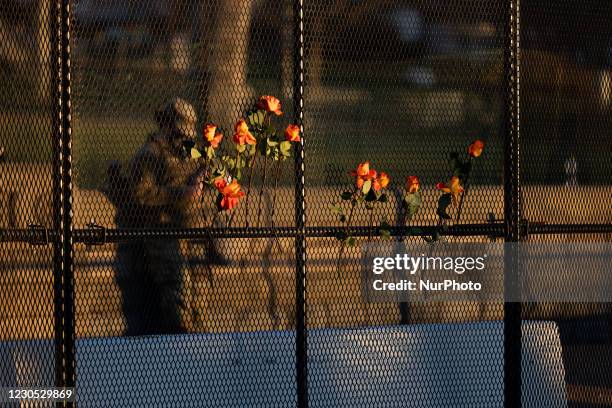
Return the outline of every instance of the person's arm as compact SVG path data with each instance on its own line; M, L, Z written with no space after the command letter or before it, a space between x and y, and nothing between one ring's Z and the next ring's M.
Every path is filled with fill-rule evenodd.
M139 205L153 207L166 206L175 204L185 196L188 186L175 187L165 186L160 184L157 176L162 160L152 152L148 151L143 153L134 160L132 164L131 179L131 184L134 201Z

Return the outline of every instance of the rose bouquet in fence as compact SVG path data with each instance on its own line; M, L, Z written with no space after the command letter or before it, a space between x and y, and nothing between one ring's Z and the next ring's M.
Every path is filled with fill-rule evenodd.
M368 240L372 239L374 220L376 205L380 203L388 203L388 197L385 191L391 180L389 176L384 172L378 172L371 167L367 161L358 165L356 169L351 172L352 177L354 177L354 184L352 190L348 190L341 193L341 203L335 204L332 207L340 223L344 225L344 231L339 234L336 238L340 241L340 248L337 261L337 271L340 272L341 260L346 246L354 246L356 243L356 239L352 234L351 228L356 208L360 206L364 207L368 213ZM390 235L386 222L379 228L381 235L386 238ZM342 202L348 202L349 206L348 213Z
M207 225L212 226L217 216L224 213L226 217L226 225L231 226L235 214L235 210L243 201L245 208L245 224L248 228L251 223L250 215L251 193L254 181L257 177L257 158L262 158L263 162L261 170L261 185L258 196L256 222L258 226L262 213L262 201L266 185L269 180L270 167L274 167L274 186L272 208L272 223L274 219L277 188L285 160L292 156L293 144L301 141L301 128L294 124L288 124L283 132L277 130L275 120L283 114L280 101L272 96L262 96L244 118L240 118L236 121L232 138L223 145L224 135L220 127L212 122L204 126L201 140L185 142L184 149L192 159L200 161L204 185L217 190L215 202L217 212Z
M356 238L353 234L352 229L355 210L362 204L368 212L368 241L372 240L375 211L376 205L383 205L389 201L384 189L388 187L391 178L385 173L371 169L370 162L366 161L360 164L350 173L354 178L354 184L352 189L342 192L338 203L333 204L331 208L339 223L344 226L343 231L336 236L340 244L336 266L338 273L341 269L342 257L347 246L355 246ZM459 223L463 204L467 195L469 178L473 168L474 160L481 156L485 143L481 140L476 140L468 146L466 158L455 152L451 153L449 163L452 175L447 183L436 183L436 188L443 193L438 200L436 211L438 222L431 237L422 237L428 242L434 242L438 240L443 232L447 227L447 223L454 218L449 213L449 207L456 209L455 222ZM402 201L402 215L401 219L402 235L411 235L421 233L418 228L405 229L419 210L422 204L421 182L417 176L411 175L406 178L406 186ZM382 222L378 228L381 239L388 239L391 235L389 223Z

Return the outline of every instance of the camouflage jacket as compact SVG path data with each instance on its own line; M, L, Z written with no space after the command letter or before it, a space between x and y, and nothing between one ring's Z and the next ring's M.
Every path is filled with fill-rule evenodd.
M191 227L195 225L197 213L197 198L186 198L186 190L199 170L197 162L186 157L179 148L170 145L162 133L157 133L150 136L147 141L134 156L127 167L125 197L124 205L117 208L117 222L119 227L138 228L174 228Z

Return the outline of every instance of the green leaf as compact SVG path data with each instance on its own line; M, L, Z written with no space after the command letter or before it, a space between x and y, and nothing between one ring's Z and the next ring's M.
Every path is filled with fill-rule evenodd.
M236 164L235 158L227 155L223 155L221 159L225 166L231 170L232 170L235 168Z
M450 167L453 175L454 176L460 177L464 163L463 162L459 157L459 153L455 152L451 152L453 153L450 153L449 162Z
M449 162L453 176L458 177L463 181L467 178L471 170L472 165L471 161L464 161L459 158L459 153L453 152L450 156Z
M378 196L378 201L382 203L384 203L388 202L388 197L387 195L383 193Z
M463 182L466 180L470 173L472 168L472 163L473 162L469 161L462 163L460 175L459 173L458 177L460 178L461 182Z
M452 218L446 211L440 208L439 207L436 211L436 213L440 218L448 220Z
M205 148L207 158L210 159L214 158L215 156L215 149L211 146L209 146Z
M347 201L352 199L353 193L349 191L346 191L341 194L341 196L342 200Z
M237 152L242 153L246 150L246 145L235 144L235 149L236 147Z
M190 151L190 157L193 159L197 159L201 157L202 157L202 153L197 149L195 148L191 148Z
M262 127L264 121L264 117L265 113L263 111L257 110L259 111L253 111L249 113L247 117L249 124L253 127Z
M340 206L335 204L330 206L331 211L338 214L344 214L344 209Z
M273 139L269 137L269 138L265 139L267 140L267 145L271 147L274 147L278 145L279 144L278 142L273 140Z
M413 193L408 193L404 196L403 203L406 213L406 218L409 222L417 212L420 207L422 203L422 198L421 193L422 192L418 191Z
M268 147L266 143L258 143L257 146L258 152L262 155L267 155L268 149Z
M448 206L451 204L452 200L451 194L449 193L448 193L441 195L438 201L438 207L436 211L436 214L440 217L444 219L451 219L451 215L448 215L447 210Z
M247 116L247 120L250 126L256 126L256 119L255 114L254 112L250 112Z
M271 136L275 134L276 132L276 130L274 126L270 124L266 127L265 132L266 134Z
M339 216L339 220L341 223L345 223L347 220L347 219L346 215L343 214Z
M291 142L287 141L282 141L284 142L280 142L279 146L281 155L285 157L290 157L291 155L291 151L292 145L291 147Z
M217 168L213 170L211 177L214 179L225 176L226 172L226 169L222 167L223 168Z
M373 189L370 189L366 195L365 194L365 199L366 203L372 203L372 204L377 201L378 197L376 193Z
M351 236L349 236L346 240L346 244L351 247L354 247L356 243L356 241L355 237Z
M379 228L380 234L381 239L385 240L389 240L391 237L391 230L390 232L391 227L386 221L382 221Z
M362 192L364 195L368 194L368 193L371 189L372 184L371 180L366 180L363 185L362 188Z
M257 122L261 127L264 123L266 113L264 110L257 110L256 112L257 118Z

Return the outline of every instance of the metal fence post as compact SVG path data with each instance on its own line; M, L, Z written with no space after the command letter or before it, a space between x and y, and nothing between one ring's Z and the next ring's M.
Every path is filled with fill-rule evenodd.
M521 208L519 160L520 156L520 6L520 0L508 0L506 6L504 46L504 114L503 127L504 141L504 234L506 243L515 243L520 241L521 236ZM521 302L504 302L504 406L510 408L521 407ZM504 289L506 294L515 295L519 293L518 288L519 261L517 251L506 248Z
M295 221L298 232L295 239L296 261L296 314L295 318L296 332L296 373L297 395L297 408L308 408L308 374L306 300L306 282L305 205L304 154L304 138L303 136L300 143L296 144L295 153ZM293 10L294 29L293 34L294 38L293 47L293 99L294 121L301 129L304 136L303 118L303 99L304 69L303 52L304 48L303 27L303 9L302 0L295 0Z
M56 387L75 387L75 336L73 254L72 159L70 82L70 0L57 0L55 4L55 16L52 20L53 38L52 44L53 102L53 174L53 228L57 235L54 245L53 265L54 269L54 296ZM65 405L72 406L73 402Z

